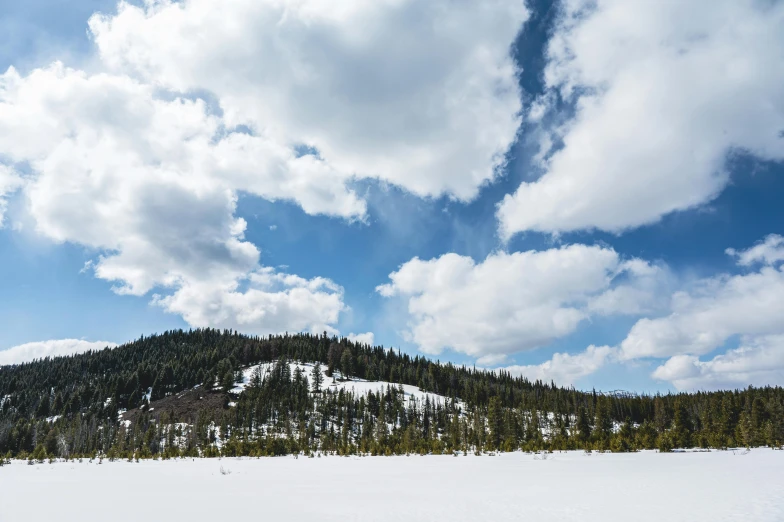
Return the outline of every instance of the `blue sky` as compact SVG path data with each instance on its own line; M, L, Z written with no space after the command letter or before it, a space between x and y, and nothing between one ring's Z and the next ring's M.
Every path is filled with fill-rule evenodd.
M8 362L48 353L65 353L174 328L197 326L229 327L252 333L323 329L447 361L497 368L583 388L648 391L784 384L784 240L784 137L784 59L781 52L784 6L720 1L714 15L697 20L698 5L630 7L621 2L496 2L486 6L346 3L345 12L327 13L308 1L282 9L270 3L227 2L221 14L200 0L118 9L114 2L33 0L4 6L0 26L9 37L0 44L0 71L13 67L0 84L0 193L6 214L0 234L0 344ZM756 31L740 34L720 23L740 18ZM200 27L211 15L221 22Z

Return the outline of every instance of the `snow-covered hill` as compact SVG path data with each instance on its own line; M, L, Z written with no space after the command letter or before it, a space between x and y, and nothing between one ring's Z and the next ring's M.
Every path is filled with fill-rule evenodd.
M335 391L344 390L351 391L357 396L366 394L370 392L379 393L390 387L403 389L407 401L417 401L423 404L427 399L433 404L439 404L444 405L447 398L441 395L422 391L418 387L409 385L392 383L384 381L371 381L355 378L349 378L344 380L339 371L335 371L335 378L328 377L326 366L321 366L322 379L322 389ZM262 379L270 372L275 363L263 363L242 369L242 382L238 383L230 392L239 395L251 382L254 372L260 371ZM299 367L311 386L314 363L291 361L289 365L292 373ZM456 406L461 406L459 399Z

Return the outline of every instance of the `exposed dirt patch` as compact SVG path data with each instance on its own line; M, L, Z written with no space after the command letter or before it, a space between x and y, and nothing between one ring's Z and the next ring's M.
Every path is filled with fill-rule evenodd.
M181 392L150 403L148 408L138 408L126 412L122 414L121 420L129 420L133 423L137 421L140 415L147 413L157 420L164 414L169 418L173 415L175 422L184 422L193 423L197 415L201 412L215 413L227 409L230 396L226 393L219 391L208 391L200 387Z

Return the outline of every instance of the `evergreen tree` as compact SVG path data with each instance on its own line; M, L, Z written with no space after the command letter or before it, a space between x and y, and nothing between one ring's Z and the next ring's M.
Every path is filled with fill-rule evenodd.
M610 437L612 433L612 419L610 416L609 405L606 397L598 397L596 404L593 434L597 449L603 450L608 449Z
M627 417L625 421L621 426L619 431L613 436L611 444L611 450L614 452L627 452L634 449L634 428L631 419Z
M581 407L578 412L576 423L577 435L577 439L583 447L591 440L591 428L588 414L585 407Z
M316 362L311 372L311 382L312 392L315 394L319 394L321 391L321 387L323 383L323 378L321 366L320 362Z
M684 401L679 398L675 400L675 409L672 436L673 440L672 441L677 447L684 448L691 447L691 442L692 426L686 406Z
M340 361L341 374L344 380L348 379L353 373L353 358L350 349L344 349L341 356Z
M769 401L769 418L767 422L768 429L766 431L766 444L767 444L773 447L781 447L784 442L784 406L780 400L773 399Z
M227 369L223 375L220 382L222 388L224 392L227 392L234 388L234 373L231 369Z
M328 366L326 374L329 377L333 377L334 370L336 369L339 364L342 353L342 349L337 342L332 342L329 347L327 358L327 362Z
M491 397L488 409L488 417L489 439L490 449L497 450L501 448L501 442L503 437L502 414L499 397Z

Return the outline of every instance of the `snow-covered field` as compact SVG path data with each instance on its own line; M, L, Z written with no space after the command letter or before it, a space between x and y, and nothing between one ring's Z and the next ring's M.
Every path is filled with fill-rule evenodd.
M344 521L402 521L433 520L468 521L669 521L784 521L784 452L758 448L745 455L741 452L598 454L587 456L581 452L553 453L546 458L518 452L493 456L330 457L316 458L211 459L170 461L30 464L19 462L0 468L0 522L25 522L51 520L88 522L97 521L182 520L192 522L227 520Z

